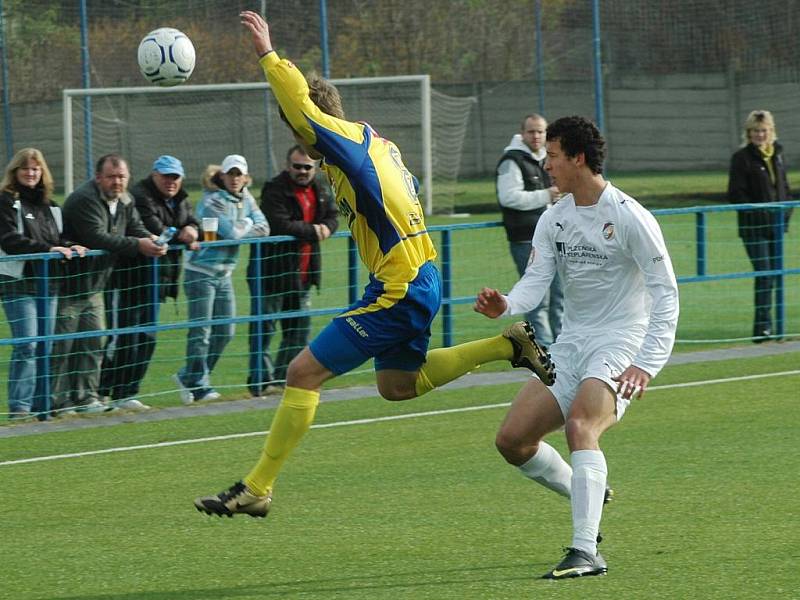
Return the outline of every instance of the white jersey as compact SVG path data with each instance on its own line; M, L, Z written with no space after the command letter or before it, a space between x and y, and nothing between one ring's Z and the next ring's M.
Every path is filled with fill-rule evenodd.
M633 199L608 182L597 203L589 207L577 206L571 193L566 195L540 218L534 233L532 258L523 276L506 297L508 308L505 314L523 314L539 305L556 271L560 274L564 291L565 305L563 327L557 341L575 343L580 347L586 339L604 335L636 341L640 348L632 363L654 377L665 364L673 347L679 311L677 283L660 228L654 216Z

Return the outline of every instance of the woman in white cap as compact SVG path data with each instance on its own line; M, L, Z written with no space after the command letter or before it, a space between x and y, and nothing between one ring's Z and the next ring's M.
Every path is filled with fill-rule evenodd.
M247 238L268 236L270 232L269 224L247 187L251 183L246 160L243 156L234 154L225 157L220 167L213 165L207 167L203 180L203 196L197 207L197 219L208 224L208 219L217 219L217 236L219 240L236 240ZM204 245L200 250L186 253L184 286L188 302L189 320L221 320L233 318L236 312L234 292L231 275L236 266L240 244L218 245ZM187 343L187 363L175 376L183 403L213 400L221 396L210 385L210 374L235 331L235 324L225 321L217 325L189 328Z

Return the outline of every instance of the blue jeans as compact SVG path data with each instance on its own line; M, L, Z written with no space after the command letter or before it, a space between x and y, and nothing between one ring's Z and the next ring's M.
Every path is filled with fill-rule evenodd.
M179 371L178 376L185 387L192 389L196 398L202 397L212 389L210 385L210 374L217 363L224 349L233 337L235 332L235 325L232 323L220 325L193 327L188 330L186 366ZM235 296L230 275L214 276L187 269L184 276L184 288L188 302L189 321L231 318L235 315Z
M559 276L557 272L549 288L540 304L525 316L533 327L536 339L541 343L549 347L561 331L561 323L563 315L563 293ZM526 269L532 248L531 243L527 242L509 242L510 252L515 263L520 278Z
M8 371L8 396L9 412L42 411L47 409L45 386L48 381L44 361L49 361L53 341L14 344ZM21 294L13 294L2 297L2 303L13 338L53 335L57 306L57 298L53 297L37 300L37 296ZM44 310L40 311L37 302L44 302Z
M276 331L278 321L272 320L249 323L249 344L250 348L249 361L248 383L251 393L258 395L263 387L273 381L285 381L288 364L308 343L312 319L308 316L280 319L282 335L281 343L274 363L269 354L270 342ZM309 288L261 296L261 314L266 315L290 311L309 310L311 306ZM261 292L257 281L249 279L251 298L251 315L257 315L257 295Z
M754 296L755 313L754 320L754 336L760 336L767 332L774 333L772 318L773 297L777 281L776 276L769 275L755 277ZM777 268L777 244L775 239L764 237L754 237L743 240L747 254L755 271L773 270Z

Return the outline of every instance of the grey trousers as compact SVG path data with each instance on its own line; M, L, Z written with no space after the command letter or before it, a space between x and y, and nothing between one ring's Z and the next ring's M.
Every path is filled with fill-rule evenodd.
M53 396L52 407L56 409L87 404L99 398L98 389L104 342L104 336L60 340L54 343L51 365L53 376L52 392ZM102 331L106 329L104 302L102 291L86 296L60 297L56 316L55 335L62 334L95 331Z

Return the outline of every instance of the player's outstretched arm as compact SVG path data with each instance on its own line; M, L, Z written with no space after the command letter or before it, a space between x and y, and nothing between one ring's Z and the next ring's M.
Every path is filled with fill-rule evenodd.
M251 33L254 47L259 57L264 55L273 50L268 25L264 18L258 13L251 11L244 11L239 14L241 22Z
M507 307L507 303L504 297L498 290L484 287L478 294L473 308L475 312L481 313L490 318L496 318L502 315L505 311Z

